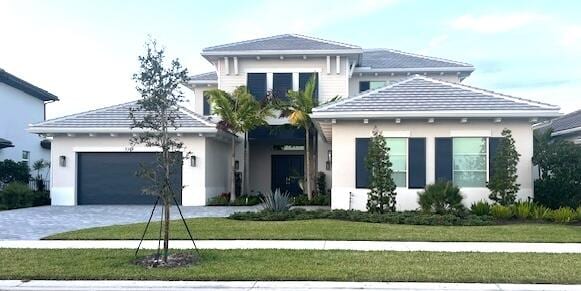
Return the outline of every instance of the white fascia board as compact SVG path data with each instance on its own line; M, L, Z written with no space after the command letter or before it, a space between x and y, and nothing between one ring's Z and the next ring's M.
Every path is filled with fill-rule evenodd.
M216 80L190 80L186 82L189 84L218 84L218 81Z
M360 67L356 67L354 70L355 73L389 72L472 72L476 69L473 67L441 67L407 68L382 68Z
M253 50L231 51L209 51L200 53L203 56L234 56L232 55L241 56L268 55L326 55L331 54L335 55L358 54L362 53L364 51L361 49L338 49L336 50Z
M522 117L547 117L549 118L559 116L558 111L501 111L463 111L460 110L456 111L392 111L348 112L313 112L310 117L314 119L337 118L343 118L347 119L354 118L397 118L422 117L420 118L443 117L455 118L464 117L478 117L482 118L491 117Z
M132 129L128 128L67 128L45 127L32 127L27 129L28 132L40 134L43 133L134 133L147 132L151 130L148 130L137 128ZM183 127L176 129L170 129L169 131L172 133L215 133L218 131L217 128L207 127Z
M556 131L551 134L551 136L556 136L568 134L576 132L581 132L581 127L575 127L573 128L572 128L564 130Z

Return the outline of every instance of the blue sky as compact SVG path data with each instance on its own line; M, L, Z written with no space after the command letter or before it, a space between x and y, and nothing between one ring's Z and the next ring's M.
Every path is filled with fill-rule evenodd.
M131 77L138 67L137 56L143 52L143 44L149 34L166 47L170 56L179 58L192 74L209 71L213 68L199 54L203 47L236 41L285 33L299 33L359 45L365 48L389 48L472 63L477 69L464 83L521 97L561 105L563 113L581 109L581 19L577 16L581 8L581 1L422 1L418 0L306 1L302 0L280 1L135 1L52 1L0 0L0 67L59 96L61 101L48 106L48 117L54 117L132 100L137 97Z

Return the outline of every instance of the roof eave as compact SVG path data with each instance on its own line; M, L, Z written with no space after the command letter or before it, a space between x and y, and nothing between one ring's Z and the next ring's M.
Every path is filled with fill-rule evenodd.
M218 83L218 81L216 80L188 80L187 83L190 84L197 84L195 85L202 84L213 84L217 85Z
M233 55L238 56L245 56L268 55L327 55L331 54L335 55L338 54L342 55L349 54L359 54L364 51L361 49L349 48L351 49L343 49L321 50L242 50L220 51L202 51L201 55L205 57L209 57L213 56L217 57L224 56L229 56Z
M339 112L318 112L316 111L311 114L311 118L316 119L325 119L334 118L338 119L379 118L459 118L457 117L473 118L502 117L509 118L513 117L528 118L536 117L551 118L559 116L558 111L550 110L534 110L527 111L505 110L501 111L497 110L493 111L465 111L457 110L455 111L381 111Z
M148 132L149 130L142 129L138 128L104 128L76 128L54 127L36 127L32 126L27 129L28 132L38 134L63 133L125 133L129 134L136 133ZM181 127L176 129L171 129L170 132L175 133L215 133L219 130L214 127Z
M370 72L368 73L381 72L468 72L472 72L476 69L473 67L430 67L408 68L381 68L361 67L357 67L354 69L354 73L365 73Z
M572 128L571 128L563 130L555 131L551 133L551 136L557 136L569 134L577 132L581 132L581 127L574 127Z

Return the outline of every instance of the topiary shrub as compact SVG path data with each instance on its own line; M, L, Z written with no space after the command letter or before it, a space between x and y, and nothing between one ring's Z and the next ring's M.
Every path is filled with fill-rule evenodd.
M0 193L0 204L4 206L5 209L10 209L33 206L33 193L26 184L19 182L10 182Z
M513 217L513 214L511 208L509 207L498 204L496 204L491 207L491 211L490 212L493 217L497 219L507 220Z
M562 207L555 210L552 210L552 216L551 214L552 221L559 223L567 223L571 222L575 220L577 215L574 209L573 209L569 207Z
M471 205L471 213L475 215L480 216L490 215L490 209L491 207L489 203L485 201L481 200L481 201L476 202Z
M418 193L418 202L422 211L427 213L446 214L457 214L463 212L465 208L462 203L463 198L458 187L451 182L447 181L440 181L433 184L427 185L424 191Z

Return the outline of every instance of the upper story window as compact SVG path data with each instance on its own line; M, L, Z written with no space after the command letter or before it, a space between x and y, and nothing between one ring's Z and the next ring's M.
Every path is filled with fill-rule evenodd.
M278 99L287 99L287 95L289 90L293 90L293 73L273 73L273 85L272 92L274 97Z
M30 152L28 151L22 151L22 161L28 163L30 158Z
M203 91L203 115L206 116L211 115L213 114L211 104L210 104L208 91Z
M299 73L299 90L303 91L305 88L308 81L312 78L314 78L315 82L315 89L313 95L313 96L316 100L318 97L318 73L314 72L316 73Z
M370 90L374 90L385 86L387 82L383 81L360 81L359 84L359 92L362 92Z
M314 72L301 72L297 73L247 73L247 87L249 91L257 100L262 101L266 96L268 90L272 90L273 98L286 99L289 91L292 90L304 90L308 81L314 77L315 81L315 89L313 95L314 98L318 98L318 73Z
M267 89L267 73L247 73L247 89L257 100L262 101L266 97Z
M453 153L453 182L460 187L486 187L487 166L486 138L472 137L463 137L461 138L453 138L453 145L452 149Z

